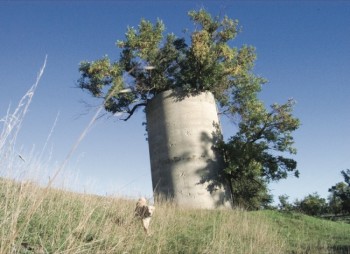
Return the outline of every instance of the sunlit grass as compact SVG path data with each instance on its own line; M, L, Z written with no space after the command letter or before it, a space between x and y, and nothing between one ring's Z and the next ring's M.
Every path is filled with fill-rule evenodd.
M297 213L284 213L269 211L259 212L259 216L265 216L273 227L277 229L280 235L282 235L285 240L288 247L287 250L294 253L350 253L350 224L339 222L335 222L323 219L321 219Z
M0 184L1 206L0 216L1 220L0 245L0 253L135 253L349 253L350 239L350 225L346 224L318 219L303 215L282 213L275 211L247 212L240 210L199 210L180 208L168 202L156 204L156 211L151 223L149 236L144 233L141 222L134 218L135 200L129 200L116 197L101 197L93 195L81 194L50 188L46 189L29 182L21 184L13 181L2 179Z
M255 217L244 211L222 211L195 210L178 208L169 203L158 204L156 212L151 224L151 235L147 236L142 229L140 221L136 220L133 215L135 202L114 197L101 197L52 189L44 189L30 183L21 184L7 180L2 180L0 191L2 197L1 204L1 253L9 253L15 250L49 253L232 253L232 249L237 253L283 253L284 244L272 227L261 218ZM35 207L35 212L29 212Z

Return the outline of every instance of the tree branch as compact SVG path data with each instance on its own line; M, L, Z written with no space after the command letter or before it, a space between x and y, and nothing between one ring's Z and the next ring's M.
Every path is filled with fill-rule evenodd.
M253 143L262 138L264 132L267 128L268 127L269 127L267 123L264 124L264 125L255 136L254 138L248 141L248 143Z
M132 109L127 112L125 112L129 114L126 118L122 119L119 120L127 121L132 115L133 115L137 108L142 106L146 106L147 104L148 103L145 102L141 103L134 105Z

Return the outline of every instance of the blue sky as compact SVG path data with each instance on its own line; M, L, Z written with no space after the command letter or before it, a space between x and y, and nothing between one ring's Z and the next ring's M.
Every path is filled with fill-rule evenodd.
M256 46L258 58L254 72L270 80L259 97L268 105L277 102L282 103L291 98L296 99L295 115L300 118L302 125L294 134L298 153L295 157L301 174L299 179L291 177L269 186L275 197L285 193L293 200L317 191L323 197L327 197L329 187L342 180L340 171L350 167L350 115L350 3L346 1L98 1L0 1L0 117L4 116L10 104L14 107L34 82L47 54L47 66L17 140L16 148L26 158L40 152L58 115L58 119L48 144L44 164L52 165L49 174L63 161L101 103L76 87L76 82L79 77L78 66L82 60L92 61L107 55L115 61L120 54L114 43L119 39L123 39L127 26L137 26L142 17L154 21L158 18L163 20L168 31L182 37L183 28L193 28L186 13L193 9L205 8L214 15L226 15L239 20L243 31L231 45L239 47L244 44ZM141 111L126 123L109 116L98 120L70 159L65 171L78 179L71 188L101 194L115 194L135 197L140 195L151 196L152 190L147 142L145 138L144 115ZM223 121L224 137L229 137L237 128L228 121Z

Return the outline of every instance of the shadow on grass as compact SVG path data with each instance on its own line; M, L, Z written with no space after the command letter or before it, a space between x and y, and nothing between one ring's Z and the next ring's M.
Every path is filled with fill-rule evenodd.
M331 246L329 247L330 253L339 254L349 254L350 252L350 244L346 245L341 245Z

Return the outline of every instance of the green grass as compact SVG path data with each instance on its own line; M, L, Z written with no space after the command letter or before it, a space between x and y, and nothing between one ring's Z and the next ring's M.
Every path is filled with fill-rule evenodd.
M335 222L323 219L321 219L297 213L284 213L272 211L263 211L258 213L259 216L264 216L271 224L274 228L278 230L278 234L285 239L288 253L350 253L350 224L339 222Z
M29 183L21 184L8 180L0 180L0 223L1 227L0 238L0 253L7 253L350 253L350 224L329 221L298 214L291 214L271 211L248 212L240 210L197 210L178 208L169 203L156 204L156 210L151 223L151 235L147 236L142 230L140 222L133 218L135 201L112 197L102 197L79 194L61 190L41 188L34 184Z

